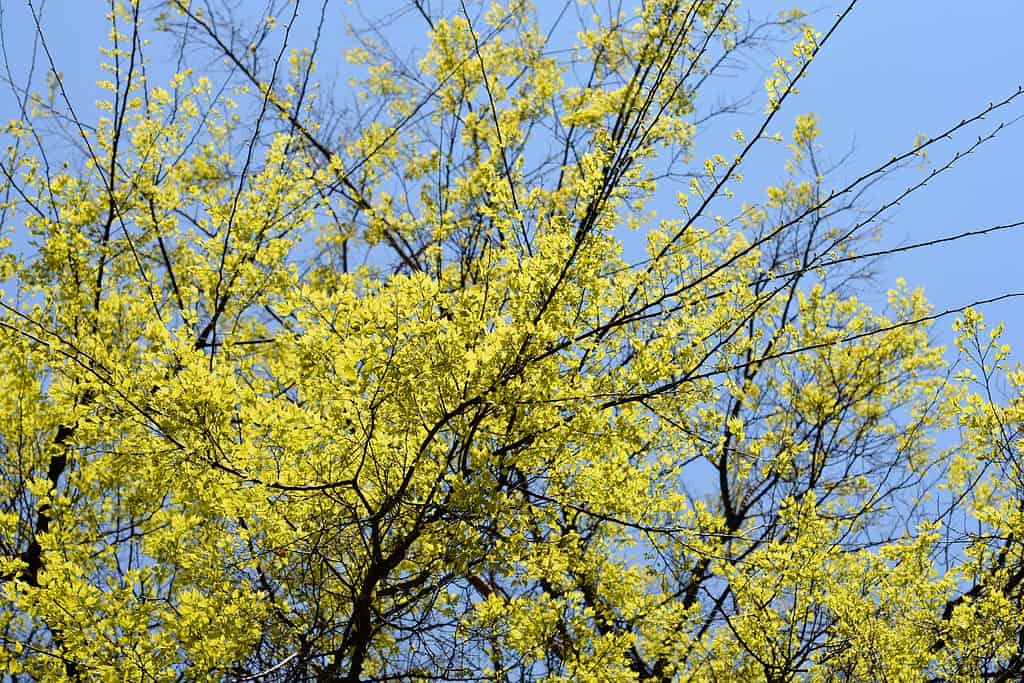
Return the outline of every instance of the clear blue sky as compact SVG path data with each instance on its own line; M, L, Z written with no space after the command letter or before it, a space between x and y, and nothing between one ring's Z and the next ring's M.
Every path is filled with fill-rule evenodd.
M836 158L853 146L854 154L847 169L850 178L871 168L911 143L918 132L936 132L981 109L988 101L1002 98L1024 82L1024 3L1020 0L863 0L819 57L799 96L784 113L777 130L787 132L795 115L809 110L821 115L825 149ZM1024 124L1012 126L890 215L882 245L919 241L981 227L1024 219ZM943 309L1013 291L1024 291L1024 229L895 256L884 262L878 285L883 290L902 274L912 285L922 285L937 308ZM95 0L50 0L45 4L44 23L57 62L76 100L90 113L99 56L96 49L107 29L104 17L106 3ZM12 63L25 65L32 30L25 0L0 0ZM1007 340L1015 346L1015 357L1024 358L1024 300L1017 299L985 308L986 318L1007 321ZM837 1L824 5L805 5L819 25L826 26L842 6ZM981 125L932 155L935 162L989 130ZM745 7L756 15L780 5L776 0L747 0ZM261 14L266 3L259 0L242 0L241 8ZM9 98L0 94L0 115L5 119L12 113ZM936 337L948 341L949 319L936 326ZM899 184L884 187L876 196L883 201ZM306 0L305 15L316 14L317 4ZM336 17L330 28L339 37L342 27ZM1009 117L1024 114L1024 105L1009 110ZM916 179L912 174L903 174L900 183ZM382 3L363 3L377 12ZM323 53L322 64L336 51ZM542 7L553 0L536 0Z
M861 3L827 49L804 86L798 107L819 113L823 122L823 141L836 154L855 140L854 169L868 168L907 143L918 132L937 132L982 108L991 100L1001 99L1024 83L1024 2L1017 0L958 1L954 0L871 0ZM985 226L1024 219L1024 121L1012 126L903 205L886 228L885 243L916 242ZM922 285L937 308L947 308L1012 291L1024 291L1024 230L977 238L891 257L885 264L882 281L888 285L898 274L906 277L909 283ZM1024 300L1016 299L986 307L986 318L1006 320L1008 341L1014 344L1017 358L1024 358ZM935 162L991 129L984 124L932 155ZM1015 106L1008 117L1024 114L1024 106ZM829 19L835 11L822 11L818 22ZM939 325L948 331L948 320ZM989 121L994 125L1007 116Z

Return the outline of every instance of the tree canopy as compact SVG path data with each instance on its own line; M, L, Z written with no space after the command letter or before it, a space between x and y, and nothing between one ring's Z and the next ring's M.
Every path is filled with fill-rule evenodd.
M34 72L6 79L21 116L5 124L0 193L0 666L12 680L491 681L1014 681L1024 676L1024 475L1021 465L1024 371L1009 364L1001 326L987 328L976 306L936 312L920 291L901 282L875 310L857 296L881 250L866 239L883 214L1000 130L977 136L971 126L1016 104L1018 89L843 181L818 143L820 121L787 105L856 2L817 30L799 10L758 18L729 0L646 0L633 6L588 2L407 3L401 16L425 37L412 60L382 19L349 25L344 86L324 80L323 34L338 30L332 2L277 0L251 9L229 2L169 0L156 9L111 0L99 115L74 99L40 25L41 3L25 0L36 27ZM725 91L722 80L753 50L780 54L754 100ZM774 145L785 152L774 182L751 193L742 178L752 149ZM709 150L698 135L743 106L759 114L722 149ZM955 325L956 349L935 344L928 329L938 319ZM950 158L922 158L948 138L964 141ZM907 184L881 200L868 190L894 176ZM155 43L174 48L171 60L154 59Z

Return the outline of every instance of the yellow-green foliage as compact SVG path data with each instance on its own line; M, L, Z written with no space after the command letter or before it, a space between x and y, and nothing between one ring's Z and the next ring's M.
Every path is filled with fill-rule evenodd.
M12 680L172 680L953 681L1018 680L1023 670L1020 427L1024 414L1024 372L1006 367L1008 349L973 310L958 321L955 355L929 341L930 304L902 282L879 312L850 294L860 216L847 190L809 168L822 121L782 107L825 39L793 11L768 24L791 41L768 79L765 125L735 132L730 150L702 150L695 136L714 96L716 68L758 41L736 4L719 0L648 0L639 11L608 14L602 3L578 2L579 33L556 47L528 2L447 4L449 15L425 15L430 48L406 65L367 32L349 52L357 123L328 127L310 48L263 54L291 24L292 2L264 21L249 47L198 3L171 1L158 22L186 43L226 51L230 73L178 73L161 85L143 70L146 29L137 4L114 5L98 120L72 118L61 89L26 101L25 116L5 127L0 357L0 666ZM748 150L771 142L787 116L789 160L757 204L733 199ZM56 131L65 130L82 154L70 159Z

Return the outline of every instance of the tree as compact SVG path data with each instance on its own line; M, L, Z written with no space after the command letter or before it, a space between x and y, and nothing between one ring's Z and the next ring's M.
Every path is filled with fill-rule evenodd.
M22 115L9 123L2 170L4 245L0 332L1 662L11 680L179 680L1010 681L1024 676L1024 501L1019 439L1024 371L1008 367L1008 348L973 307L935 313L921 293L901 284L877 312L852 295L878 251L861 245L875 219L990 136L972 142L875 207L866 190L982 118L999 115L1021 91L917 142L848 184L825 166L814 115L797 116L780 180L761 201L740 203L742 170L752 148L771 144L796 86L856 3L818 33L797 10L761 22L742 15L731 0L650 0L620 13L569 2L553 17L520 0L484 6L460 2L445 13L413 0L430 42L419 63L404 62L379 24L355 31L347 59L362 70L347 110L321 93L314 67L328 6L277 1L254 29L231 6L173 0L148 22L138 3L112 3L100 116L92 122L75 106L41 28L36 39L50 94L8 80ZM764 115L719 155L700 149L695 134L744 102L719 99L720 73L742 55L788 41L766 84ZM161 83L148 38L178 46L177 71ZM930 323L958 313L954 357L929 340ZM307 46L295 49L299 11L320 16ZM623 244L643 239L647 257L626 258ZM575 16L580 33L569 45L556 44Z

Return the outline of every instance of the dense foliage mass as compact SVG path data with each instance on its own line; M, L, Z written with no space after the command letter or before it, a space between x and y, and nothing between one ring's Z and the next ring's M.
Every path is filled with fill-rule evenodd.
M787 113L796 85L849 11L817 31L795 10L757 22L728 0L651 0L611 13L602 3L410 3L403 18L429 37L413 62L387 41L387 25L352 25L346 56L355 79L347 86L320 86L313 63L337 9L311 2L276 2L267 16L203 2L172 1L155 17L134 3L113 4L99 117L72 98L40 30L36 68L48 71L49 93L11 87L22 115L5 126L0 267L0 665L10 680L511 681L1012 681L1024 673L1024 478L1020 459L1024 372L1006 366L1009 350L973 309L960 310L952 351L931 343L927 326L937 317L921 293L901 284L876 311L852 295L871 253L857 247L885 210L953 162L915 169L933 142L971 126L975 117L924 137L847 184L823 167L815 116ZM718 78L750 51L775 47L781 54L757 100L761 117L716 154L700 148L697 136L737 109ZM741 172L752 148L774 145L788 157L778 182L744 204ZM907 189L876 206L865 188L913 164ZM178 47L176 73L161 78L147 36ZM302 34L298 21L312 15L320 27Z

